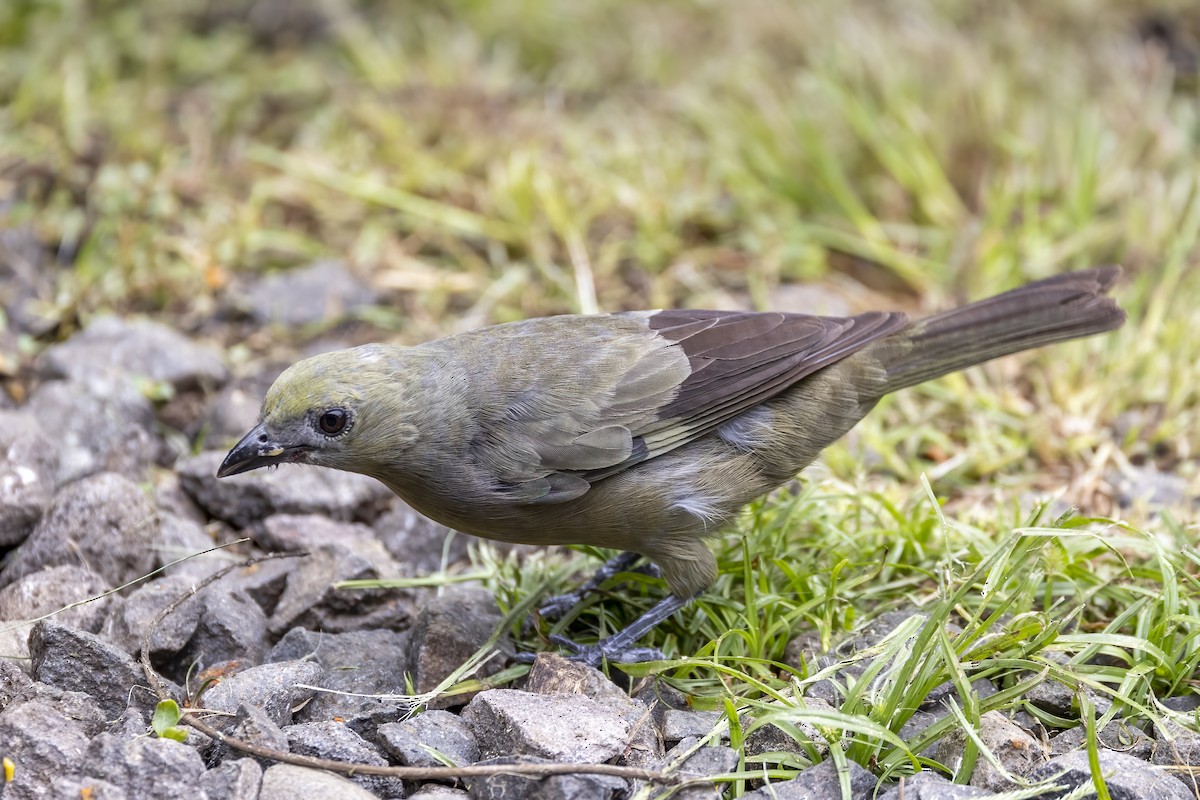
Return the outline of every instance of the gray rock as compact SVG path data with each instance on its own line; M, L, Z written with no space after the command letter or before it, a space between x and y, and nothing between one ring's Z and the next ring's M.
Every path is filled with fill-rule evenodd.
M114 372L133 377L169 384L176 390L219 385L227 380L228 374L220 354L214 349L200 345L165 325L148 320L124 320L114 317L102 317L91 322L85 329L64 342L47 348L39 357L38 367L51 377L80 381Z
M105 473L83 479L66 487L56 495L49 510L30 536L9 555L8 563L0 573L0 584L6 584L47 567L82 563L110 586L119 586L154 569L156 559L152 549L157 535L159 519L154 506L138 486L120 475Z
M655 722L660 728L663 723L665 712L670 709L687 709L689 705L689 698L657 675L638 682L631 697L639 703L652 709Z
M652 692L636 701L598 670L590 666L568 660L554 653L540 653L536 658L525 683L524 690L540 694L561 695L581 695L606 704L623 714L630 725L630 739L619 761L629 766L647 767L657 762L663 754L662 738L659 733L664 712Z
M105 715L95 698L82 692L61 689L47 685L38 683L34 685L37 689L36 700L53 708L65 717L73 721L89 737L99 734L111 725L110 718ZM117 721L125 720L124 713ZM132 713L136 716L136 710Z
M338 521L315 515L278 514L271 517L254 527L253 539L265 550L308 553L306 557L296 562L288 577L287 587L275 607L270 628L279 633L300 625L332 633L369 627L406 627L411 614L410 593L387 589L347 590L335 588L333 583L349 580L370 580L397 576L400 570L366 526Z
M0 715L0 742L3 742L4 756L12 761L16 766L13 780L4 785L4 798L56 798L61 796L51 789L55 777L73 772L78 765L88 744L87 735L80 725L62 714L52 706L39 700L8 706Z
M263 774L258 800L312 800L316 798L336 798L340 800L378 800L377 796L339 775L319 770L280 763L267 768Z
M376 537L371 527L362 524L337 520L318 514L274 514L250 528L251 541L264 551L293 552L308 552L335 543L354 549L365 544L376 545Z
M1028 775L1035 767L1046 761L1048 754L1044 745L998 711L984 713L980 718L979 738L996 757L1008 772L1016 776ZM961 731L955 730L934 744L932 756L951 770L958 771L965 751L966 736ZM994 768L986 759L979 758L969 784L993 792L1001 792L1018 788Z
M856 664L838 671L834 678L828 678L820 680L806 687L804 691L804 697L806 701L819 701L835 707L840 707L846 693L847 677L858 677L865 669L865 664Z
M123 788L102 779L71 775L56 777L51 788L52 796L59 798L87 798L87 800L129 800L130 796Z
M806 752L803 745L786 732L773 724L767 724L750 730L746 730L744 745L744 751L748 762L754 762L754 765L776 763L779 756L791 756L806 757ZM827 748L823 748L822 756L828 753ZM821 747L815 743L820 739L814 741L814 747Z
M1128 754L1143 760L1150 760L1155 742L1141 731L1125 724L1120 720L1115 720L1098 732L1098 746ZM1058 733L1049 740L1050 754L1055 757L1086 746L1086 729L1081 725L1074 728L1064 730Z
M183 489L212 517L223 520L238 528L245 528L274 514L317 514L339 520L371 522L391 504L393 496L381 483L363 475L302 465L286 465L274 470L259 470L226 479L216 479L215 474L225 455L224 451L208 451L182 461L178 468Z
M198 598L200 610L199 619L192 636L176 661L185 670L193 663L203 670L222 663L235 662L241 669L261 663L268 649L268 620L261 608L245 594L217 583L205 589Z
M469 782L469 796L475 800L563 800L614 800L625 795L627 784L623 779L610 776L582 774L549 776L544 778L522 775L498 774ZM529 756L514 757L508 756L489 759L485 764L511 764L550 763L545 759Z
M200 778L199 785L201 793L211 800L258 800L263 778L263 770L256 761L249 757L223 761L219 766L209 770Z
M1009 711L1008 716L1011 721L1021 729L1034 738L1043 742L1048 741L1049 733L1039 719L1023 709L1014 711Z
M233 738L262 747L282 752L289 752L288 737L265 710L258 706L241 704L233 718L225 718L216 725ZM213 741L206 750L206 760L210 763L222 762L241 754L219 742ZM262 759L252 756L248 759L258 763L263 768L268 768L274 762L269 759Z
M802 771L791 780L773 783L742 796L747 800L843 800L837 768L831 761L827 760ZM848 762L851 791L851 800L872 800L878 782L875 776L855 762Z
M431 749L458 766L473 764L480 759L480 750L471 729L461 717L442 710L432 710L403 721L381 725L377 733L381 745L399 764L424 767L434 767L443 765L442 761L433 756Z
M964 704L959 695L957 689L951 681L934 687L923 701L919 709L927 711L938 711L948 709L947 701L952 698L961 708ZM970 682L971 691L975 698L982 699L996 694L998 690L989 679L977 679Z
M133 798L153 797L168 800L190 800L196 797L196 786L206 769L202 759L194 748L169 739L146 737L130 740L124 740L104 732L90 742L79 772L84 776L104 780L126 791Z
M355 312L377 303L377 296L371 288L361 281L339 261L326 260L315 262L305 267L274 273L259 280L241 295L247 301L249 314L257 323L271 323L294 327L313 325L330 325L351 317Z
M132 383L120 376L98 376L84 381L53 381L42 384L32 394L26 407L42 431L54 431L59 463L57 481L60 486L96 473L109 472L138 477L144 475L148 467L162 459L166 452L162 442L155 433L156 419L153 405Z
M172 515L202 525L208 521L208 516L192 499L184 490L177 473L173 470L163 470L155 473L153 477L154 501L163 516ZM176 557L187 553L179 553Z
M228 591L241 593L254 600L269 616L273 614L287 586L289 578L296 568L297 562L295 558L278 558L264 561L249 566L235 569L223 576L220 582Z
M744 749L747 758L755 758L769 753L786 754L809 758L809 751L803 742L799 741L790 734L773 724L766 724L754 728L751 720L749 725L744 722L743 727L746 731ZM828 754L829 745L816 727L809 722L796 722L795 726L808 741L809 746L819 755L823 757ZM833 707L819 700L813 698L806 700L806 706L811 709L818 709L833 711Z
M928 615L914 609L902 609L888 612L867 621L864 626L856 631L854 637L835 649L839 654L846 655L874 646L884 641L894 630L914 616L923 619L927 619Z
M115 607L105 623L103 630L104 638L133 656L140 653L141 640L161 611L176 600L189 594L195 583L187 576L167 576L146 583L126 597L123 602ZM192 637L198 626L202 609L199 597L192 596L172 611L155 627L150 640L150 652L156 663L181 651Z
M400 719L408 713L395 704L383 699L350 695L406 695L407 649L408 634L387 630L366 630L335 634L313 632L303 628L292 628L267 655L268 662L305 659L313 660L327 670L322 686L331 693L319 693L296 716L298 722L344 719L349 727L370 741L375 741L374 730L379 721Z
M274 374L264 372L237 379L225 385L213 399L205 422L208 429L208 441L215 443L227 443L231 445L257 424L262 401L274 378Z
M380 750L349 729L342 723L334 721L295 724L287 727L285 733L293 753L343 762L366 764L374 766L386 766L387 762Z
M108 726L108 720L91 697L80 692L68 691L34 681L19 667L11 661L0 660L0 712L28 702L35 701L54 710L58 714L70 720L87 738L98 734Z
M944 706L934 711L915 711L904 724L899 732L899 736L906 741L912 740L932 725L942 719L949 713Z
M1162 719L1154 723L1154 736L1155 740L1151 760L1155 765L1170 766L1181 766L1195 767L1200 766L1200 734L1182 726L1168 719Z
M422 608L412 626L408 657L416 693L430 692L487 642L503 619L492 595L484 590L472 588L461 588L438 595ZM444 708L466 702L470 696L459 695L454 697L437 698L429 703L429 708ZM503 659L492 659L476 672L475 677L487 677L503 667ZM511 644L505 634L496 646L503 652L511 652Z
M315 690L301 687L321 685L326 671L316 663L300 661L259 665L225 678L204 692L201 699L202 707L234 714L242 704L260 707L277 726L285 727L291 724L293 708L309 700Z
M813 668L819 658L824 652L820 635L813 631L805 631L790 639L785 649L784 663L797 669L815 671Z
M38 686L14 661L0 658L0 713L11 705L22 703L34 698L38 692Z
M424 516L403 502L397 499L391 508L377 519L373 526L375 534L384 547L402 567L406 574L424 575L467 560L471 537L455 533L451 529Z
M1186 714L1196 711L1200 706L1200 695L1194 694L1189 694L1166 698L1161 701L1162 705L1173 711Z
M1162 472L1153 467L1127 466L1121 470L1108 473L1105 477L1114 488L1117 502L1121 508L1127 508L1141 503L1150 508L1195 506L1198 498L1192 493L1188 480L1182 476L1167 472Z
M708 746L699 748L678 767L678 774L685 778L705 778L731 771L736 768L738 761L738 754L730 748L721 746ZM682 800L718 800L722 797L724 786L713 783L712 784L692 786L681 790L674 795ZM690 738L681 741L676 750L686 750L695 746L697 739ZM668 762L672 760L672 753L668 753L664 760Z
M185 576L195 583L235 562L235 556L227 550L208 552L219 542L231 541L237 538L229 533L215 540L198 521L173 513L162 513L159 541L156 551L159 562L163 565L178 561L165 569L163 574L167 576Z
M878 800L971 800L993 796L989 792L978 788L954 783L932 771L924 771L902 780L902 786L896 786L879 796Z
M285 731L292 753L334 760L345 763L366 764L374 766L387 766L388 762L377 749L340 722L326 721L320 722L299 724L288 727ZM380 797L389 798L403 798L405 794L402 781L397 778L369 775L355 775L351 780Z
M361 669L366 665L378 663L400 673L406 671L405 657L408 633L384 629L369 629L336 634L314 631L303 628L293 628L287 632L269 652L266 661L271 662L306 659L314 661L329 670L350 671Z
M725 713L717 711L700 711L672 710L664 711L663 720L663 739L669 743L675 743L689 737L703 738L709 734L715 726L725 719ZM728 730L721 735L722 739L728 740Z
M151 733L151 727L141 713L136 709L128 708L117 718L108 723L107 732L117 737L128 740L141 737ZM191 734L196 732L188 729Z
M399 571L377 542L360 541L352 544L330 543L322 545L294 563L287 577L286 588L276 604L269 622L270 631L278 635L297 626L335 633L366 628L406 628L412 615L411 595L408 591L393 589L344 589L334 586L338 582L356 580L374 580L396 576Z
M32 659L32 675L37 681L68 691L78 691L91 696L108 719L116 719L128 708L134 708L148 718L159 700L148 683L143 670L130 656L93 634L49 621L36 623L30 634L30 648ZM165 681L165 690L177 701L182 701L182 694L177 687Z
M465 800L470 797L469 793L463 790L440 784L428 783L423 785L414 793L409 795L408 800Z
M14 222L10 217L0 234L0 303L14 330L39 336L50 333L58 322L57 314L47 312L54 304L58 274L58 264L54 256L43 244L34 226ZM3 212L10 212L15 201L11 198L3 200Z
M510 689L492 689L479 693L464 710L462 716L471 728L485 758L501 755L532 755L569 763L602 763L622 753L629 741L631 724L624 714L611 706L587 698L564 695L539 695Z
M346 726L368 742L384 750L384 745L379 734L379 729L386 725L406 720L412 714L412 706L406 701L379 700L375 705L367 706L350 716L344 718ZM298 721L310 721L302 712L298 717Z
M206 441L210 432L203 428L210 401L208 391L198 388L180 392L172 392L163 384L151 384L149 388L155 401L156 416L160 423L159 431L167 451L160 462L165 466L171 464L180 457L195 452L194 443L199 440Z
M12 547L26 538L47 509L55 490L59 467L57 445L42 432L30 414L0 410L0 468L0 548Z
M1109 792L1113 800L1194 800L1195 796L1185 783L1162 768L1150 765L1132 756L1108 750L1099 750L1100 765ZM1050 800L1063 797L1076 788L1094 784L1087 751L1074 751L1041 764L1027 776L1034 782L1052 782L1062 788L1045 792L1038 797ZM1083 800L1096 797L1095 792L1083 795Z
M1047 678L1032 688L1026 695L1026 700L1041 709L1057 716L1065 718L1069 718L1074 714L1075 690L1059 681Z
M597 669L588 665L566 659L557 654L546 652L537 655L525 682L524 690L538 694L574 694L586 696L598 701L625 707L631 706L632 701L628 694Z
M111 597L98 598L110 587L97 575L84 567L73 565L62 565L37 571L22 577L0 590L0 653L13 658L27 657L29 632L34 620L65 608L73 603L97 597L91 602L62 611L54 616L56 622L96 633L101 627L112 601Z

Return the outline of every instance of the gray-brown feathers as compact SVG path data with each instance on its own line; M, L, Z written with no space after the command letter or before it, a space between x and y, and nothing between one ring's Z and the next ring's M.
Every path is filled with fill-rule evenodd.
M409 348L374 345L314 357L288 369L267 394L262 423L232 454L228 475L287 457L374 475L425 514L466 532L503 540L540 544L586 543L642 553L658 563L673 592L684 598L704 589L715 576L715 564L703 540L729 522L744 504L788 480L861 419L884 393L1007 353L1111 329L1122 323L1125 315L1104 295L1119 274L1115 268L1099 268L1035 283L910 325L903 314L878 312L843 318L774 313L672 311L546 318L491 327ZM320 434L320 413L333 406L344 408L354 424L335 437Z
M888 376L885 392L892 392L995 358L1024 350L1116 329L1124 323L1126 315L1106 294L1120 276L1120 267L1108 266L1060 275L1030 283L1013 290L915 322L902 336L881 342L874 355L886 365Z

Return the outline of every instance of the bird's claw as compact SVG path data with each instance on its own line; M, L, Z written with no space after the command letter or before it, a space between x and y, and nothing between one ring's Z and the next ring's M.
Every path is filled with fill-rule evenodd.
M668 657L660 650L653 647L641 647L610 643L610 640L602 640L594 644L584 645L557 634L553 634L548 637L554 644L572 651L570 655L564 656L569 660L584 663L593 667L598 667L605 661L616 663L637 663L664 660Z
M554 621L561 619L583 601L585 597L584 593L577 591L551 596L538 608L537 615L543 619Z
M567 660L579 662L597 668L606 660L613 663L637 663L664 660L668 657L660 650L652 647L615 646L607 645L605 640L588 645L578 643L562 635L552 634L547 638L553 643L571 652L564 656ZM514 660L519 663L532 664L536 659L538 653L528 652L521 652L514 655Z
M582 592L576 591L549 597L540 607L523 622L522 632L527 635L537 629L537 624L539 620L555 621L561 619L582 602L585 596Z
M598 569L592 578L576 590L547 598L534 615L530 616L523 625L523 632L527 634L535 629L537 620L557 621L567 616L584 602L587 597L595 591L606 581L620 573L625 572L645 574L655 578L661 577L661 572L658 566L652 562L637 564L641 556L626 551L611 559Z

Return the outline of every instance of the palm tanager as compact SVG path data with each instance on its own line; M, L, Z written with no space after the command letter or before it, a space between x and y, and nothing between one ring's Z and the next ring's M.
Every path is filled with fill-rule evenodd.
M717 566L705 539L721 531L745 504L788 481L859 421L888 393L1018 351L1116 329L1126 315L1106 294L1121 272L1118 267L1101 267L1054 277L914 322L899 312L871 312L845 317L769 312L675 310L557 316L497 325L409 347L371 344L309 357L284 370L265 395L259 423L234 446L217 472L220 478L283 462L309 464L361 473L378 479L421 513L460 531L502 541L544 545L587 544L640 554L658 566L671 594L628 627L592 646L573 645L576 658L592 663L655 658L658 651L634 646L640 637L715 581Z

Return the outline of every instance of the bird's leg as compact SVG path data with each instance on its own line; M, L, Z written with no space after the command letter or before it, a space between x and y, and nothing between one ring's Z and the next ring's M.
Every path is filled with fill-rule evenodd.
M594 591L606 581L619 573L629 571L643 556L632 552L623 552L609 560L586 582L574 591L550 597L538 609L538 616L545 619L554 620L564 617L585 599L587 595ZM652 570L656 569L653 564L647 564L643 569L653 574Z
M552 642L574 651L567 657L571 660L578 661L597 667L605 660L617 663L634 663L648 661L662 660L667 657L657 648L634 646L641 638L673 614L686 606L691 601L672 594L662 600L622 630L592 645L582 645L555 633L549 637Z

